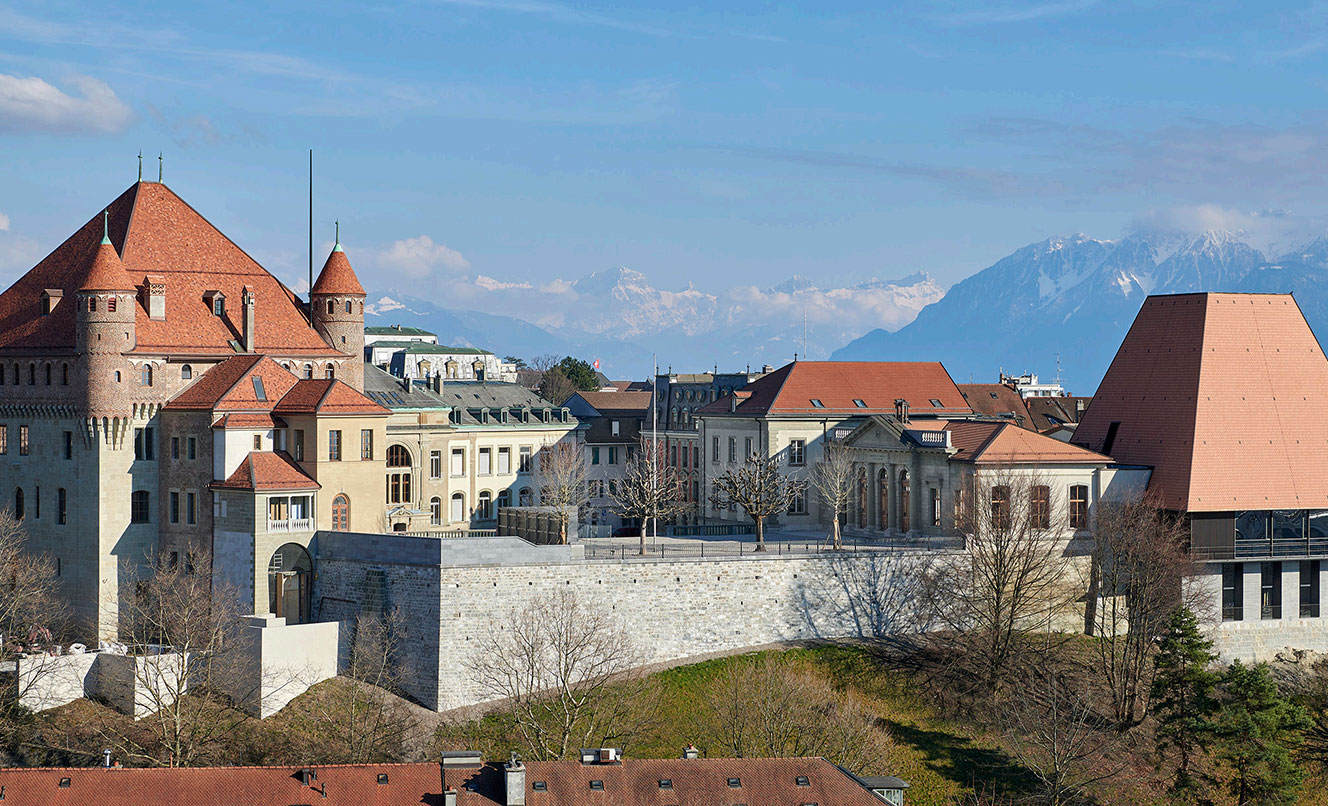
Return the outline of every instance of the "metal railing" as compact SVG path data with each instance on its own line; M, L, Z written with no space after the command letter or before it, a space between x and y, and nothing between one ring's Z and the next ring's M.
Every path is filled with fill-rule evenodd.
M498 533L496 529L457 529L453 530L442 530L408 531L400 534L412 537L447 539L482 537L494 537Z
M722 524L683 524L669 525L665 527L665 535L673 537L698 536L724 536L751 535L755 533L754 525L749 523L726 523Z

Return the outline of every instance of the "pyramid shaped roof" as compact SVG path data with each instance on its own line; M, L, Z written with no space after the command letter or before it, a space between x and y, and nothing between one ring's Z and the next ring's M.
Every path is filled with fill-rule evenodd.
M1146 299L1076 430L1072 442L1112 456L1119 462L1153 467L1149 488L1166 508L1195 512L1328 508L1328 464L1322 460L1328 445L1328 360L1291 295L1206 293L1154 296Z

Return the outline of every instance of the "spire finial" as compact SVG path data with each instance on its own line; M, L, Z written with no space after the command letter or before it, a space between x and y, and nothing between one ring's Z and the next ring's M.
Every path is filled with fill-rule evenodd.
M104 210L103 217L104 230L102 244L112 244L109 238L108 219L109 214L108 210Z
M340 243L339 234L339 220L334 221L335 229L335 242L333 250L335 252L339 252L344 251Z
M159 184L163 183L164 162L164 158L163 154L159 151L159 178L158 180Z
M138 155L138 180L141 184L142 180L143 159L141 149Z

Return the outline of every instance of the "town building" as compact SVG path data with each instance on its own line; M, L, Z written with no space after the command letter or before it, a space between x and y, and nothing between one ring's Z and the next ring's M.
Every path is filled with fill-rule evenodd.
M436 375L455 380L484 380L514 383L517 379L517 366L513 363L503 361L490 351L471 347L440 345L435 334L418 328L391 325L366 328L365 361L392 375L404 378L428 378Z
M1218 648L1228 656L1266 658L1286 646L1323 651L1328 647L1320 603L1328 568L1328 468L1322 457L1328 438L1328 361L1291 294L1202 293L1152 296L1144 302L1073 436L1074 443L1124 462L1153 468L1148 492L1157 507L1187 519L1193 555L1203 568L1194 583L1208 594L1213 617L1222 620L1215 635Z
M640 523L633 519L626 521L615 512L618 487L635 452L652 439L650 416L652 393L648 391L591 391L574 393L564 404L582 425L577 437L585 458L588 487L587 513L582 523L589 526L593 534L607 533L619 527L639 527Z

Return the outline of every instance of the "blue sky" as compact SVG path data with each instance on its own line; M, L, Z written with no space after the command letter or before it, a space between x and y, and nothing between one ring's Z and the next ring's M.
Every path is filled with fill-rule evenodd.
M464 274L539 284L623 264L643 272L660 288L770 285L799 273L828 286L925 270L949 285L1031 240L1079 231L1110 238L1156 222L1182 228L1249 225L1254 211L1285 210L1300 227L1320 230L1328 216L1324 166L1328 151L1328 4L1061 0L979 2L646 4L484 0L295 4L24 3L0 2L0 280L8 283L134 180L139 150L151 179L164 151L166 181L272 270L292 282L305 273L307 147L315 149L317 238L322 252L338 217L349 256L372 287L402 277L439 282Z

